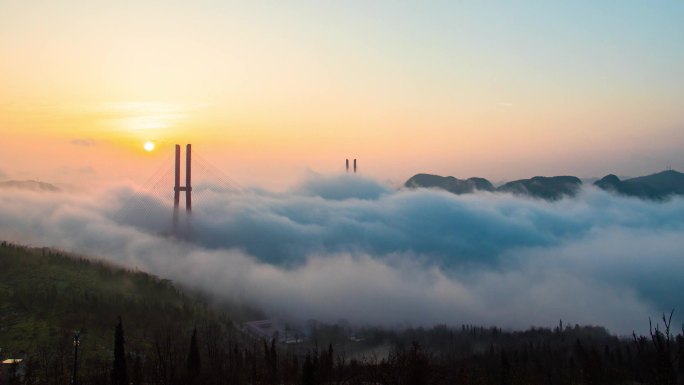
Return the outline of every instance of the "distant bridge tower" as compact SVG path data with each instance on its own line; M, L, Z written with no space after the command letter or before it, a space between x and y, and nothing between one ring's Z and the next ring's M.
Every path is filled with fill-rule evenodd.
M185 186L180 186L181 174L181 146L176 143L175 150L175 167L174 200L174 212L173 221L174 233L177 233L180 198L180 193L185 192L185 206L188 217L192 210L192 196L191 177L192 173L191 171L192 167L191 154L191 144L186 144L186 159L185 182Z
M345 160L345 164L346 172L349 173L350 171L350 162L348 158ZM357 159L353 159L353 173L356 174L357 172Z

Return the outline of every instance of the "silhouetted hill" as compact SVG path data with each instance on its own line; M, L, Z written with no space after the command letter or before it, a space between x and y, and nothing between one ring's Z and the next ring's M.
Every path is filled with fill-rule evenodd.
M536 176L532 178L512 181L496 188L486 179L476 177L463 180L450 176L444 177L437 175L420 173L413 176L405 182L405 187L412 188L439 188L457 194L472 193L478 191L489 191L504 192L550 200L557 200L567 196L575 196L583 183L579 178L572 176L558 176L548 177ZM622 180L614 174L610 174L592 183L601 189L623 195L647 199L661 200L673 195L684 195L684 173L673 170L668 170L649 175Z
M29 190L33 191L37 191L56 192L61 190L59 188L51 184L43 182L31 180L17 181L19 180L0 181L0 188L11 188Z
M466 180L462 180L451 176L444 177L430 174L417 174L406 181L405 187L412 188L439 188L457 194L461 194L472 193L476 191L490 191L505 192L545 199L550 200L556 200L566 196L574 196L577 192L582 184L579 178L572 176L563 176L545 177L537 176L530 179L525 179L513 181L496 188L486 179L482 178L470 178Z
M556 200L566 196L574 196L578 191L582 184L579 178L572 176L558 176L548 177L536 176L530 179L523 179L509 182L496 189L500 192L508 192L521 195L526 195L549 200Z
M494 191L494 187L487 179L481 178L471 178L464 180L459 179L452 176L443 177L438 175L426 174L417 174L407 180L404 187L413 188L438 188L457 194L471 193L477 190L486 191Z
M642 183L621 181L616 175L610 174L595 182L594 185L604 190L624 195L642 198L649 198L654 199L658 194L656 190L649 186Z
M684 194L684 174L673 170L669 170L645 176L628 179L623 181L613 174L608 175L593 184L602 189L624 195L648 199L663 199L672 195L680 195Z

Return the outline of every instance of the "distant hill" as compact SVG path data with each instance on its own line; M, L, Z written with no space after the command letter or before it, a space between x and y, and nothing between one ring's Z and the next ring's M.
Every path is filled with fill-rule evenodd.
M576 195L583 183L580 179L574 176L560 176L546 177L540 176L508 182L496 188L485 178L471 178L463 180L450 176L444 177L437 175L420 173L415 175L407 180L404 186L408 188L439 188L457 194L465 194L480 191L487 191L504 192L550 200L555 200ZM631 196L646 199L661 200L673 195L684 195L684 173L673 170L668 170L649 175L622 180L615 175L610 174L592 183L596 186L604 190L627 196Z
M658 200L666 198L673 195L684 195L684 174L673 170L667 170L658 173L624 180L620 180L617 176L610 174L595 182L594 185L605 190L623 195L636 197L646 199L653 199Z
M471 178L464 180L449 176L445 177L429 174L416 174L405 182L405 187L412 188L438 188L457 194L471 193L478 190L483 191L494 191L495 189L493 185L486 179L482 178Z
M14 180L0 182L0 188L11 188L27 190L36 191L55 192L60 191L60 188L48 183L38 181L30 180L24 180L22 181Z
M580 189L582 182L579 178L572 176L558 176L548 177L536 176L530 179L523 179L509 182L496 189L500 192L508 192L521 195L526 195L549 200L557 200L567 196L574 196Z
M525 179L509 182L496 189L491 182L483 178L471 178L463 180L450 176L444 177L436 175L426 174L417 174L406 181L405 187L410 188L435 188L442 189L457 194L463 194L472 193L477 191L504 192L530 196L543 199L554 200L559 199L564 196L571 196L575 195L582 183L580 179L572 176L566 176L544 177L539 176L529 179Z

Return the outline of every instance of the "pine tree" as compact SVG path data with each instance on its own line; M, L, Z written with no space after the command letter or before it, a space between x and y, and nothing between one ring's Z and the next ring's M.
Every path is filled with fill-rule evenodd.
M198 346L197 341L197 331L194 327L191 339L187 361L187 368L188 372L189 380L194 382L199 375L200 371L200 359Z
M121 317L119 316L117 325L115 331L115 339L113 369L112 367L111 379L112 385L128 385L128 379L126 367L125 352L124 346L125 342L124 338L124 334Z

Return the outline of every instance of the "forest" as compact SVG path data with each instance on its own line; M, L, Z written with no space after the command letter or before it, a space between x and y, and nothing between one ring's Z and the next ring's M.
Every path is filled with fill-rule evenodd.
M180 288L169 281L138 271L128 270L88 258L44 248L31 248L3 242L0 247L0 360L21 359L21 363L3 364L0 384L164 384L385 384L389 385L460 384L684 384L684 330L672 325L672 312L652 321L649 335L615 336L602 327L559 324L552 328L531 328L521 331L471 325L387 329L367 326L353 326L343 321L333 324L312 321L303 326L307 338L297 343L282 343L276 338L258 338L244 331L243 321L265 317L258 310L208 299L189 288Z

